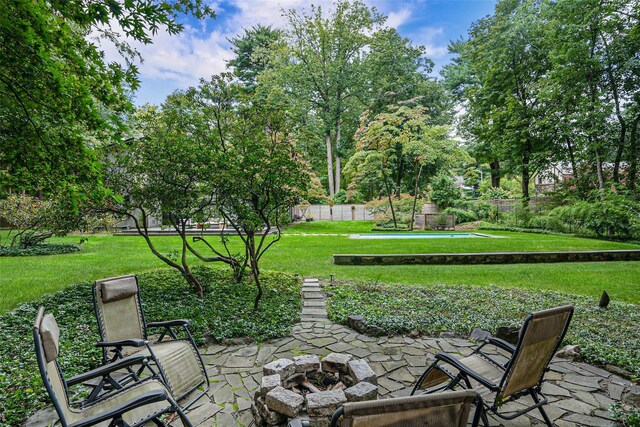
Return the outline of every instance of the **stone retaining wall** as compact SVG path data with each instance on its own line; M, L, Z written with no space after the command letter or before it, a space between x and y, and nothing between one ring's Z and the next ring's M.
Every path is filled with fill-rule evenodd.
M640 261L640 250L602 250L600 251L556 252L513 252L434 254L334 254L334 264L339 265L391 265L442 264L456 265L471 264L499 264L534 263L581 262L622 261Z

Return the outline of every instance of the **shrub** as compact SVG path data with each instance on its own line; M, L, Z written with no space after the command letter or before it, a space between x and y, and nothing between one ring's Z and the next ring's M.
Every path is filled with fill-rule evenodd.
M333 197L334 204L343 204L347 203L347 194L346 190L342 189L340 189Z
M289 334L291 325L299 321L300 309L300 279L294 275L264 271L262 276L265 291L260 310L254 313L252 304L256 289L247 283L235 283L230 270L197 266L193 271L202 281L206 290L204 299L200 300L176 271L165 269L142 273L138 275L146 319L159 321L180 318L190 318L192 333L197 342L204 343L207 338L215 340L239 336L249 336L258 341ZM44 406L49 401L38 372L31 332L38 307L42 305L55 316L61 329L61 356L59 360L65 375L70 377L95 367L101 362L101 352L94 345L99 339L91 292L91 284L86 282L71 286L64 290L24 305L13 311L0 316L0 425L18 426L34 411Z
M489 186L481 190L480 199L484 200L501 199L507 199L512 197L512 193L502 188L498 187L499 188Z
M478 220L483 220L491 218L492 216L495 217L496 215L497 208L493 205L487 202L477 201L479 202L474 203L472 208L477 217Z
M354 204L359 204L364 203L365 199L364 195L360 192L356 190L347 190L346 194L347 198L346 199L347 203Z
M0 257L5 256L29 256L50 255L65 254L79 251L82 249L80 245L66 244L39 244L39 245L22 248L19 247L15 248L4 248L0 247Z
M451 214L455 215L455 220L457 224L462 223L471 222L477 220L477 216L474 211L450 207L451 208L446 208L443 212L447 214Z
M366 206L369 212L373 215L376 226L381 227L393 227L392 215L388 200L386 199L381 199L368 202ZM404 226L406 227L410 224L414 198L407 194L402 194L400 198L393 198L393 204L398 225L398 227Z
M503 225L509 227L542 230L561 233L573 233L578 235L604 237L625 240L640 240L640 203L624 192L612 191L607 191L602 194L596 191L591 196L589 200L575 201L567 205L556 207L546 214L534 213L527 209L517 206L512 213L503 216L502 221Z
M455 185L455 181L451 178L446 176L439 176L434 179L431 184L431 189L429 193L430 198L439 208L446 208L454 206L456 202L460 200L462 196L459 188Z
M76 206L69 205L69 201L61 197L48 199L41 199L24 194L11 194L5 199L0 201L0 215L9 225L9 232L4 235L0 234L0 248L30 248L41 244L50 237L64 235L75 230L92 232L100 228L104 229L113 223L113 217L104 215L97 216L81 210Z

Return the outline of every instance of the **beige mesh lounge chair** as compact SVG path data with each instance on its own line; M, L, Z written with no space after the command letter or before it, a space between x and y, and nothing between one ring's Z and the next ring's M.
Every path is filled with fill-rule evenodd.
M541 391L544 375L548 370L548 366L566 333L573 313L573 306L564 306L531 314L526 319L520 331L518 342L515 346L494 337L487 338L470 356L459 359L446 353L439 353L435 355L436 360L419 379L413 390L412 395L418 392L431 393L442 390L450 390L457 386L469 389L478 387L484 390L483 395L485 409L503 419L511 420L537 408L548 426L553 426L543 407L547 402L547 398ZM531 396L533 403L524 409L514 412L502 411L501 406L524 396ZM502 363L489 355L482 349L487 345L496 347L511 355L507 361ZM487 412L482 412L483 423L488 426Z
M156 426L166 426L158 417L169 412L177 412L186 427L193 426L172 398L164 385L154 377L148 377L142 381L132 382L129 386L115 390L89 402L80 402L76 408L71 406L68 397L68 387L96 378L104 378L110 376L113 372L124 368L147 363L145 355L131 356L103 366L67 380L64 377L57 360L59 352L59 329L54 317L50 314L45 315L43 306L38 311L33 330L37 361L44 384L59 418L59 424L65 427L79 427L101 425L124 427L136 427L152 421Z
M480 396L474 391L466 390L437 394L347 403L335 412L331 421L331 427L467 427L471 406L476 402L476 410L471 426L475 427L479 425L480 415L483 407Z
M188 329L189 321L183 319L160 322L145 323L137 280L134 275L130 275L96 281L93 288L95 309L102 341L96 344L102 348L105 363L111 362L123 357L134 354L141 354L150 357L173 396L185 410L197 400L205 395L209 388L209 382L203 361L196 345ZM162 330L157 340L148 341L148 330L152 328ZM173 327L182 327L185 338L178 338ZM92 394L97 395L102 391L97 386ZM202 391L196 390L202 386Z

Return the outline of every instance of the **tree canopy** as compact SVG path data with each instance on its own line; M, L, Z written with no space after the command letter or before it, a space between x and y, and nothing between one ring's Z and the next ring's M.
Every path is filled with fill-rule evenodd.
M174 35L183 29L177 18L187 12L198 18L214 16L213 11L201 0L160 1L154 2L139 0L115 1L32 1L10 0L0 2L0 193L21 190L50 193L63 192L69 201L90 197L100 190L99 164L94 149L121 138L125 118L132 108L128 96L129 90L136 90L138 83L138 71L133 62L137 52L121 40L113 27L121 27L121 33L136 41L150 44L153 35L161 28ZM127 65L106 61L96 39L108 39L115 43Z

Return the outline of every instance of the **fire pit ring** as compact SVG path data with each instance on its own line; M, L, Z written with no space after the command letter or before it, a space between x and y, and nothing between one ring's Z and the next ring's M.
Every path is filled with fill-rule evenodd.
M310 427L324 427L329 425L332 414L346 402L351 402L378 399L377 376L365 360L355 358L351 355L343 353L331 353L321 360L315 355L306 355L296 356L291 359L278 359L263 366L263 376L260 387L255 393L252 409L257 426L286 426L289 421L297 418L309 420Z

